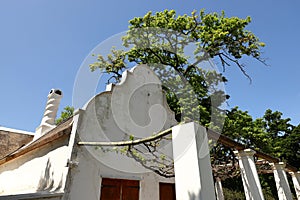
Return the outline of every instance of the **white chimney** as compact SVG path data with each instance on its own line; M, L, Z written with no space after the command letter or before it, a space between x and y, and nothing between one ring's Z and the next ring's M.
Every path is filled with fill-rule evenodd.
M36 133L35 134L34 139L36 139L43 135L55 127L56 127L55 120L60 102L61 98L62 98L62 94L61 90L57 89L51 89L48 96L48 99L45 110L44 115L41 122L40 126L36 129Z

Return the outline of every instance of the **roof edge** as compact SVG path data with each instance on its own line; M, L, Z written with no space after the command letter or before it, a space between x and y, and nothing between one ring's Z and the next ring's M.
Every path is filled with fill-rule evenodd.
M15 129L6 127L0 126L0 131L5 131L19 134L32 135L32 137L35 133L27 131Z
M11 154L10 154L6 156L0 160L0 166L5 163L9 161L13 160L38 148L39 148L56 140L64 137L69 135L70 134L72 130L73 118L71 118L66 121L50 131L41 137L34 141L33 141L22 148L17 150ZM49 134L54 134L52 135Z

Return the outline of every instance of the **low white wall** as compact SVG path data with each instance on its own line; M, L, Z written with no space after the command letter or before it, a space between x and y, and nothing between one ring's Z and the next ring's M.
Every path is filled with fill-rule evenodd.
M79 147L76 152L77 156L75 161L78 162L78 166L74 166L71 170L71 174L69 188L65 194L64 199L79 200L85 199L92 200L99 200L101 193L101 182L102 178L115 178L119 179L140 180L140 200L159 200L159 182L170 183L175 183L174 178L165 178L158 175L153 172L141 173L127 173L116 170L106 166L89 154L83 147Z
M0 200L43 200L61 200L61 199L63 195L62 193L56 194L49 194L35 193L31 193L29 194L14 195L10 196L0 196Z
M65 178L68 168L66 167L68 158L65 152L71 149L67 146L68 142L68 137L55 142L55 144L48 144L40 148L21 156L21 157L12 160L0 166L0 196L30 193L34 193L38 191L43 192L61 192L64 188Z
M147 173L142 175L142 178L140 182L140 199L143 200L159 200L159 184L160 182L167 183L175 183L175 179L173 178L165 178L158 175L152 172L153 173Z

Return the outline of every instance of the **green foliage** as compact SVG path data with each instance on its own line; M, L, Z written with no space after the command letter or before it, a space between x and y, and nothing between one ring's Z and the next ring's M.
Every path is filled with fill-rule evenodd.
M283 139L277 142L278 146L282 147L280 148L278 148L279 155L282 159L286 161L290 164L300 169L300 123L299 125L293 128L290 134L286 135Z
M263 117L253 120L247 111L241 111L236 107L227 112L227 115L223 129L223 134L224 134L243 144L256 150L262 151L269 154L279 158L284 161L286 161L296 167L300 169L300 150L300 125L296 126L291 125L289 118L284 119L281 112L268 109L265 113Z
M276 197L278 197L276 185L273 174L260 174L259 177L265 199L273 200L277 200L278 198Z
M243 200L247 199L245 197L243 185L241 177L236 177L228 179L222 181L223 191L225 199L236 200ZM265 200L277 200L277 192L275 182L272 174L263 174L265 175L260 175L260 181L262 186L262 190Z
M243 200L247 199L245 197L244 191L232 190L229 189L224 187L223 190L224 195L224 199L233 200ZM277 200L277 197L276 196L272 196L274 195L268 191L263 189L264 199L267 200Z
M300 150L299 152L300 146L300 124L297 126L292 125L289 118L283 119L282 117L282 113L278 111L272 112L271 110L267 110L263 118L265 123L264 124L265 131L269 134L269 139L271 143L271 151L266 153L269 153L276 157L277 157L300 169Z
M249 147L266 152L270 151L271 140L269 138L269 134L264 128L265 123L263 119L259 119L253 120L251 116L249 115L247 111L241 111L236 107L228 111L223 130L223 134L224 134Z
M300 125L296 126L291 125L289 118L283 118L281 112L268 109L262 118L254 119L246 112L240 110L236 107L227 112L227 116L225 120L224 128L222 133L235 140L257 150L264 152L280 159L300 169ZM262 186L265 199L277 199L277 192L273 174L260 174L260 181ZM213 161L214 163L216 158L218 162L222 161L226 161L232 157L231 153L231 149L226 148L221 145L219 145L212 149ZM224 183L224 187L227 187L226 193L228 199L238 196L243 191L234 180L236 179L227 179Z
M134 139L134 135L130 135L129 138L129 140L133 141Z
M212 13L206 14L203 9L197 15L197 11L193 11L190 16L186 15L176 15L175 10L166 10L154 14L150 11L144 17L136 17L129 21L129 29L127 33L123 38L123 45L129 50L118 50L113 48L107 58L99 54L96 62L90 65L92 71L99 69L103 72L111 74L118 80L122 71L126 68L128 62L143 63L158 63L173 67L178 72L186 76L190 70L196 68L197 63L208 58L219 58L224 68L232 63L236 64L242 71L245 74L244 66L238 62L244 56L250 56L263 62L260 49L265 46L253 33L245 29L247 25L251 22L251 18L241 19L237 17L225 17L224 11L222 14ZM197 48L194 52L195 63L189 63L188 58L184 53L184 47L192 43L196 44Z
M62 112L61 113L60 117L56 119L56 124L60 124L61 123L65 120L71 117L72 116L73 116L74 111L74 107L66 106Z
M225 71L226 66L232 65L236 66L251 80L247 74L244 66L240 63L242 58L248 56L265 63L261 56L261 48L265 46L254 34L246 29L247 25L251 22L251 18L242 19L237 17L226 17L224 13L205 13L202 9L198 14L195 10L189 15L177 15L174 10L167 10L155 13L149 12L144 17L136 17L129 21L129 29L123 39L122 37L124 49L113 48L108 56L98 55L95 62L89 65L92 71L97 70L109 74L118 82L123 71L133 64L149 64L162 81L163 85L170 108L174 111L178 121L190 120L199 121L202 125L215 128L222 122L222 118L226 114L223 130L217 130L237 141L253 148L280 158L299 168L300 164L300 126L294 126L290 124L290 119L283 119L281 112L268 110L262 118L253 119L247 111L241 111L236 107L224 112L219 107L230 97L218 88L219 83L228 81L223 75L216 72L203 69L201 63L210 58L217 59ZM221 145L217 145L212 151L213 163L222 163L234 158L232 150ZM226 199L244 199L244 195L241 191L241 183L236 184L231 181L230 185L235 187L224 190ZM273 199L274 192L270 190L273 186L268 178L264 178L262 182L266 199ZM186 49L191 44L196 45L192 55L186 54ZM217 113L217 120L211 123L212 113ZM144 158L136 152L129 151L141 160ZM163 156L158 160L165 160ZM123 149L124 153L129 149Z
M243 191L231 190L227 188L224 187L223 189L224 199L233 200L243 200L247 199L245 197L245 195Z
M206 14L202 9L198 14L195 10L189 15L177 15L174 10L166 10L164 11L155 13L149 12L143 17L136 17L129 21L129 29L123 39L123 46L128 49L117 49L113 47L110 54L105 57L102 55L97 55L97 61L89 65L92 71L99 69L101 72L110 74L117 82L121 79L121 74L131 63L140 64L149 64L161 79L165 90L168 102L171 108L175 112L177 121L183 121L187 119L192 119L200 122L203 126L217 127L221 122L224 115L219 108L229 97L222 90L218 89L218 85L222 82L228 81L223 75L213 71L204 70L202 64L210 58L214 58L219 59L223 67L233 64L239 67L246 76L250 78L246 73L244 66L240 63L240 59L244 56L250 56L263 62L260 51L264 44L252 33L244 28L251 22L250 16L245 19L234 17L225 17L224 11L222 14L212 13ZM186 54L186 50L192 44L194 48L193 55ZM211 113L217 113L217 117L216 122L211 122Z

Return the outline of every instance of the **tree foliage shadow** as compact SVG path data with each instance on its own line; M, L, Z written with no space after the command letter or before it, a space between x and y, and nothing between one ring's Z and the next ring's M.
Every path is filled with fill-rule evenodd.
M55 192L59 191L62 187L62 181L63 177L61 177L60 181L57 187L55 189L54 186L54 173L51 169L51 165L52 166L50 161L48 158L45 170L43 174L42 174L38 184L37 191L44 191L51 192L49 191Z

